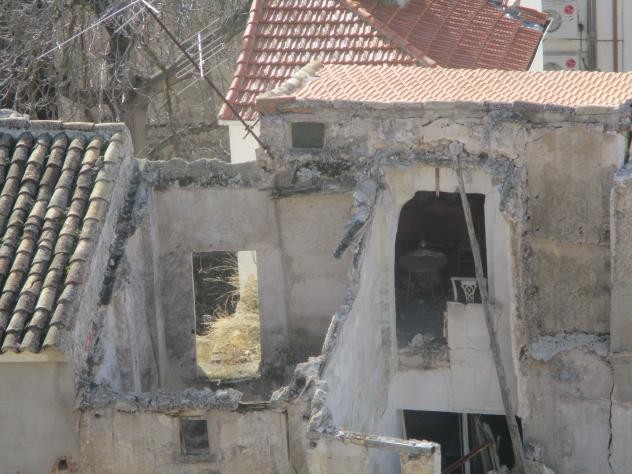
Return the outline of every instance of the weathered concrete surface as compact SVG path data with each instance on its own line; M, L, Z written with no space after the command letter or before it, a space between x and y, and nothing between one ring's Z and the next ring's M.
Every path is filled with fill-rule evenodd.
M288 310L290 317L290 339L293 352L301 359L306 356L320 353L324 336L332 316L342 304L347 277L349 257L338 259L333 258L332 253L341 236L351 205L351 193L337 193L335 194L313 194L288 197L277 200L281 241L288 295Z
M383 275L393 269L392 250L396 217L400 206L418 190L455 192L447 145L456 141L463 146L468 170L467 191L484 193L490 297L499 313L498 332L514 402L523 420L526 438L545 447L545 460L558 472L620 472L626 461L625 454L611 450L630 439L621 427L611 430L611 416L618 403L610 397L617 388L607 356L612 311L619 318L621 351L628 338L626 311L630 294L627 258L621 259L620 278L611 286L611 267L617 272L616 252L626 253L630 245L624 236L619 247L610 247L610 234L619 226L623 235L632 234L627 228L625 184L613 196L613 213L620 222L611 224L609 198L615 171L624 164L630 119L626 111L560 108L552 106L436 103L419 105L365 104L294 103L286 113L262 117L262 136L274 153L296 167L307 166L313 169L315 161L335 162L340 171L339 182L367 175L379 178L382 192L359 256L360 272L349 281L356 299L345 304L332 323L327 349L333 348L322 376L328 385L327 405L334 423L346 423L346 427L396 431L395 412L404 408L502 413L500 402L485 391L471 391L472 384L495 379L493 366L481 372L481 363L470 369L472 377L453 377L457 366L472 360L472 353L460 359L451 353L449 369L396 371L394 343L395 323L391 281ZM292 150L287 133L290 122L314 118L314 111L327 128L326 147L321 151ZM358 392L357 386L389 385L388 397ZM258 154L258 159L275 169L284 167ZM465 352L470 341L452 342ZM350 387L346 394L353 403L344 400L344 387ZM559 339L559 343L542 342L547 338ZM321 178L322 186L332 186L331 182ZM435 180L435 168L439 168L439 180ZM622 380L621 391L629 384Z
M5 474L26 473L48 473L55 465L58 458L66 457L69 464L79 461L79 436L76 425L76 418L73 408L75 392L72 367L69 362L32 362L10 363L1 362L0 370L0 427L0 473Z
M195 323L194 318L192 272L192 252L253 250L257 252L259 281L262 357L263 363L271 363L279 351L285 351L288 343L288 320L286 301L287 297L284 272L274 205L264 192L253 189L175 187L154 191L154 202L156 218L156 232L158 261L156 265L160 288L159 304L165 323L165 343L167 355L167 370L166 387L177 388L187 386L196 375L194 333Z
M181 449L179 417L150 412L128 413L108 408L84 412L81 419L82 473L178 473L223 472L246 473L250 472L280 474L291 472L288 460L286 414L268 410L241 413L216 410L196 412L193 417L207 420L210 453L206 456L183 455Z
M440 445L434 442L414 440L405 440L396 438L363 434L345 431L338 431L334 433L321 436L310 448L307 455L308 463L307 467L310 474L322 474L336 472L351 472L355 473L372 472L396 472L401 470L402 474L441 474L441 452ZM387 468L373 469L370 461L379 453L392 453L397 460L397 464Z
M607 333L609 329L609 314L610 302L609 285L610 281L609 252L607 247L590 244L578 244L551 240L531 239L533 274L534 282L537 282L531 308L534 319L529 322L532 326L534 334L552 334L562 331L596 333Z
M632 256L631 250L632 246L632 172L628 166L624 169L620 169L615 178L611 198L611 241L612 263L612 283L610 325L612 352L632 351L632 324L630 324L630 310L632 303Z
M385 203L378 198L375 214L362 249L361 259L353 274L349 289L351 295L340 315L342 324L322 377L328 383L329 389L327 404L336 425L353 431L385 435L389 433L375 433L378 422L387 405L387 392L383 390L366 390L366 387L387 387L396 363L396 346L392 329L391 311L394 301L391 287L392 279L389 255L394 253L394 248L386 243L390 241L387 233L377 229L388 229L392 234L392 226L387 226L387 220L397 220L384 211Z
M348 259L336 260L331 255L348 214L350 195L344 193L300 195L271 200L269 189L257 189L266 183L255 163L231 165L210 160L200 160L190 163L175 160L165 163L144 163L143 178L149 181L149 194L143 212L147 215L128 244L128 251L139 254L125 258L135 279L115 302L121 311L148 315L147 325L154 357L158 362L162 387L183 388L192 384L196 377L192 272L191 253L223 250L256 251L260 301L262 359L265 367L279 363L319 352L329 320L341 302L344 291ZM123 274L117 287L125 286ZM149 349L149 339L140 344ZM122 320L127 316L114 316Z
M622 472L610 470L609 459L611 393L613 386L613 377L607 360L582 346L559 353L546 362L532 361L525 363L522 368L528 389L526 397L527 406L522 418L526 440L535 442L543 448L543 461L556 472L565 473Z
M95 374L95 382L106 384L116 390L126 390L137 392L153 390L160 386L159 371L159 349L157 335L155 304L155 295L153 281L153 262L151 252L151 244L148 240L149 231L145 225L127 241L125 254L118 266L115 286L110 304L101 308L104 325L100 338L101 342L93 356L98 367Z
M441 473L441 453L439 449L435 453L430 456L418 456L406 454L400 454L401 466L401 474L437 474Z
M307 459L307 472L310 474L327 474L335 472L362 473L368 472L369 460L369 451L366 447L354 445L344 444L337 440L325 439L319 440L314 448L308 450Z

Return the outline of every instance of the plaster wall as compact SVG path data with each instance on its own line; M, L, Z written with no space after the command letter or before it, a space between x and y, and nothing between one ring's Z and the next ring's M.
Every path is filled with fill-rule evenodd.
M611 395L613 387L613 375L607 359L584 348L578 348L560 353L545 361L529 361L522 367L527 388L525 403L528 407L528 415L522 419L526 442L542 447L543 461L556 472L565 473L628 472L624 470L612 470L610 466L611 456L610 447Z
M348 257L338 261L332 255L346 221L351 201L349 193L317 194L271 199L267 191L244 187L169 186L152 190L149 208L150 215L143 230L146 248L153 247L154 270L153 293L158 296L155 308L157 352L163 347L164 356L157 355L163 369L164 387L179 388L189 385L195 377L194 318L191 252L206 252L224 250L256 252L260 306L262 358L264 364L273 363L280 354L289 349L299 361L306 356L319 353L331 316L341 304L345 286ZM164 321L164 330L160 326L160 321Z
M610 291L610 251L609 247L610 219L609 199L615 171L622 165L626 143L624 134L605 131L599 124L545 129L539 132L540 139L526 145L529 198L529 242L531 257L528 263L533 274L533 294L527 309L537 327L531 326L531 333L551 333L564 332L609 333Z
M450 366L446 368L399 371L394 377L389 388L389 404L394 411L400 409L466 413L504 414L496 372L489 344L489 339L482 304L464 304L448 302L448 347ZM497 314L496 318L499 322L503 314ZM512 366L506 367L514 372Z
M629 323L629 314L632 303L632 288L629 277L632 272L632 256L630 252L630 239L632 235L632 177L629 166L617 172L611 198L611 220L612 282L612 306L610 318L611 332L610 359L613 375L611 424L612 432L611 463L618 472L627 472L632 470L632 453L629 449L632 438L632 385L630 379L630 368L632 364L632 329Z
M153 191L157 246L156 272L159 278L160 298L158 304L164 319L164 333L166 352L166 371L165 385L170 388L180 388L191 384L191 380L195 378L195 327L191 253L196 252L256 250L259 281L262 359L266 363L272 361L276 353L285 349L288 341L287 331L289 326L286 305L285 279L274 204L265 194L255 189L182 187L173 186L166 189Z
M283 256L287 282L288 300L288 310L290 317L290 339L293 353L301 361L305 356L319 354L332 316L342 304L349 265L349 255L337 260L331 255L342 235L352 202L351 193L341 193L327 194L316 193L282 198L277 201Z
M339 333L336 348L323 375L329 386L328 403L336 423L355 429L397 431L392 412L406 408L502 413L499 397L487 387L469 394L472 383L482 385L478 379L464 382L457 391L463 398L455 400L450 369L395 372L392 365L394 324L390 276L392 264L385 263L393 245L399 207L417 190L435 190L434 167L440 167L440 190L455 192L454 176L445 160L448 142L459 141L475 164L477 156L486 182L481 182L471 170L466 178L467 191L486 193L486 226L491 298L499 313L499 332L503 357L528 442L543 449L544 460L557 472L624 472L631 461L621 446L629 445L629 430L612 416L626 412L632 392L624 374L629 372L629 352L618 353L621 362L613 367L603 351L582 343L568 346L574 335L609 339L611 306L616 309L617 334L612 341L626 351L628 291L624 277L616 279L611 300L611 264L621 276L629 274L626 256L618 264L616 252L626 253L627 197L617 195L612 213L623 237L612 259L610 245L610 192L615 171L623 166L628 144L629 117L622 113L581 107L571 111L516 105L509 108L437 103L413 106L335 104L318 109L317 119L326 124L326 143L323 152L292 151L287 132L291 121L315 120L315 114L291 111L262 119L263 138L273 134L272 153L300 164L331 157L356 168L358 174L369 171L385 179L361 256L358 280L351 279L351 288L357 288L357 295ZM543 338L550 338L563 349L554 357L538 358L526 346ZM388 395L357 389L389 385ZM452 356L450 364L468 363ZM491 374L479 379L494 380Z
M321 378L327 382L329 388L327 403L335 425L348 430L376 434L376 428L387 406L388 391L374 388L388 386L393 373L395 357L389 299L392 295L388 254L394 253L385 232L379 231L386 228L388 214L383 210L389 207L384 196L380 196L376 205L375 213L362 250L361 257L353 285L357 285L357 293L348 314L344 318L341 330L337 337L336 345L330 356Z
M115 285L110 303L100 308L104 324L101 340L99 366L94 378L97 383L105 383L115 390L122 391L141 392L153 390L160 387L159 362L160 351L157 333L157 318L155 312L155 295L153 281L153 260L149 241L151 229L146 221L131 237L126 244L126 251L119 263Z
M632 305L632 282L630 278L632 271L632 256L630 252L632 245L632 174L629 168L619 170L617 174L612 191L611 202L611 237L612 265L612 283L610 325L611 331L611 350L615 353L632 351L632 327L629 323L629 316ZM630 393L630 401L632 401L632 393Z
M76 415L73 408L75 393L72 366L67 362L22 362L12 363L0 362L0 427L0 473L5 474L50 472L59 457L66 457L69 465L79 461L79 444L76 426Z
M191 413L186 416L206 420L209 440L209 455L182 455L179 417L166 414L149 412L128 413L109 408L101 410L94 410L84 413L81 420L82 472L87 473L120 474L132 472L139 473L174 473L191 474L205 472L284 474L291 472L288 453L286 417L284 413L268 410L238 413L229 411L215 410Z
M448 303L448 339L449 367L426 370L397 370L388 384L388 406L379 422L380 434L403 436L401 409L457 412L504 414L494 364L491 355L482 306L473 304ZM514 406L518 404L519 391L514 356L512 326L514 322L512 294L510 246L510 224L499 211L500 199L499 187L493 184L492 177L479 170L469 170L466 180L467 192L485 195L485 215L487 246L488 289L495 312L501 352L510 385ZM385 212L390 215L389 226L375 231L387 233L391 249L387 266L391 281L388 313L391 333L396 334L396 320L394 297L394 245L400 208L418 191L439 189L443 192L455 192L457 184L454 171L440 167L437 182L434 166L416 165L385 169L385 193L390 195L391 208ZM392 466L395 461L380 453L375 459L376 466ZM391 340L391 347L397 347L396 341ZM420 360L419 367L423 366L424 361Z

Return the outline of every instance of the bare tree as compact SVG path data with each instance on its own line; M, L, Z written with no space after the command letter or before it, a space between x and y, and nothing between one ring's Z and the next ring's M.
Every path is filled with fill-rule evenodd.
M194 70L181 75L185 63L175 46L169 42L139 3L129 6L132 0L0 0L0 107L12 108L37 118L50 119L105 121L124 121L130 126L137 154L154 156L167 147L172 153L188 153L192 148L208 147L210 153L222 154L222 145L216 140L200 140L200 136L212 136L217 124L214 116L221 102L200 84L194 84L182 93L178 92L193 80ZM223 64L213 68L212 77L225 90L228 85L237 52L236 41L245 24L249 5L249 0L167 0L153 3L160 11L163 20L178 37L184 40L215 21L213 28L218 43L225 44L223 54L214 56L213 61L228 60ZM96 28L90 26L103 19Z

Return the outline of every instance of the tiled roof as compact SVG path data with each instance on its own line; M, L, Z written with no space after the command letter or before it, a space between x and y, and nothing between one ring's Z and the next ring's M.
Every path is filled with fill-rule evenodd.
M476 68L518 70L527 70L539 45L548 16L543 13L522 7L507 7L507 0L410 0L402 8L395 2L391 4L378 0L343 0L351 8L395 42L410 51L417 51L429 57L442 67L457 68Z
M620 73L577 71L554 71L540 72L427 68L411 66L372 66L326 65L317 73L318 78L310 81L294 94L297 99L332 101L416 103L433 102L452 102L456 101L502 103L523 102L573 107L592 106L618 107L632 99L632 73Z
M0 121L0 352L28 350L35 353L46 347L59 345L60 330L72 315L97 240L107 211L111 193L118 171L125 138L123 132L116 132L107 140L98 135L99 127L92 124L66 124L76 130L61 130L61 122L41 122L47 130L36 131L37 120L26 124L32 131L6 126L10 119Z
M230 103L246 121L257 117L254 105L256 97L263 92L273 89L292 76L295 71L317 57L327 64L378 64L407 65L418 64L434 66L515 69L527 69L539 44L546 15L523 8L507 8L501 0L410 0L406 6L384 5L375 0L254 0L245 32L242 50L227 98ZM231 120L236 118L225 104L219 114L220 119Z
M295 71L317 57L328 63L355 64L415 64L416 58L404 52L388 41L374 28L337 0L254 0L245 32L242 50L237 62L237 68L227 98L246 121L256 118L254 106L256 96L279 85L292 76ZM235 117L227 107L223 106L219 115L221 119L231 120Z

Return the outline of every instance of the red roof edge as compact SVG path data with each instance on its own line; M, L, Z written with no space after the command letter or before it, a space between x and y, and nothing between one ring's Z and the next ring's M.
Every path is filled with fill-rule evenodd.
M240 54L237 61L237 67L234 74L232 82L226 97L227 102L232 103L235 99L242 82L243 81L252 50L256 28L260 20L263 8L263 4L265 0L254 0L250 9L248 22L245 30ZM223 104L219 112L218 116L220 120L235 120L236 118L233 113L226 104Z
M369 24L381 32L386 38L409 54L414 57L424 65L428 67L436 67L437 63L422 51L413 45L407 40L401 36L388 26L381 21L377 19L363 7L359 6L352 0L341 0L341 4L342 4L352 11Z

